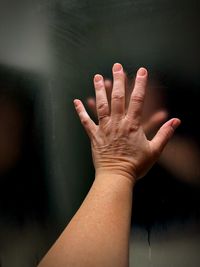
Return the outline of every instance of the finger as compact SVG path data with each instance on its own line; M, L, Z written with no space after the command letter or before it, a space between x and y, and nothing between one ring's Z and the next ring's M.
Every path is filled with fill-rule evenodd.
M137 73L137 76L136 76L134 89L131 95L128 109L127 113L127 117L129 117L129 119L133 120L137 123L140 123L140 121L142 114L142 110L143 110L145 94L147 81L147 70L144 68L140 68Z
M94 76L94 83L96 98L96 105L97 115L99 122L103 121L101 120L109 116L109 108L107 98L104 81L102 76L98 74Z
M76 99L74 101L74 105L81 122L86 131L89 136L90 137L94 136L96 132L97 126L91 119L85 109L84 106L80 100Z
M107 99L110 107L111 98L112 88L112 81L108 79L106 79L104 83L105 83L105 87L107 96ZM89 108L96 118L97 118L97 116L96 103L95 98L91 97L89 97L86 102L87 102L87 104Z
M97 116L96 107L96 103L95 98L91 97L87 99L87 104L89 108L94 115L96 118Z
M108 102L110 107L111 101L111 97L113 85L112 81L109 79L105 79L105 85L107 96ZM127 74L128 73L124 72L125 82L125 94L126 96L126 92L128 93L128 97L125 96L125 98L128 98L129 101L130 95L130 82L127 76ZM127 102L129 102L128 100Z
M146 135L151 135L160 125L160 124L166 120L168 115L167 111L163 110L161 110L156 112L146 121L147 122L142 123L143 129Z
M163 150L166 145L173 135L175 131L175 129L179 126L181 122L179 119L175 118L166 122L159 130L153 139L150 143L152 148L153 153L158 156Z
M117 118L124 116L125 110L125 78L122 65L118 63L115 63L113 67L113 87L111 99L111 116Z
M126 72L124 72L125 80L125 104L126 108L127 108L129 101L131 92L130 87L130 82L127 76ZM105 85L109 106L111 106L111 97L113 84L111 80L107 79L105 81Z

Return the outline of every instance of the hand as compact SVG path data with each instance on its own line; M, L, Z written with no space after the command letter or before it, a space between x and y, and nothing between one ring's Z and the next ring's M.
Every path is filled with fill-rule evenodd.
M108 99L106 94L105 83L102 76L97 74L94 78L94 83L96 95L97 114L99 123L97 126L90 118L80 100L74 100L75 107L82 123L91 141L93 160L97 175L100 173L121 175L129 179L133 183L139 178L144 176L158 158L167 143L172 136L175 129L180 125L180 120L175 118L168 121L161 127L153 139L150 142L146 137L141 123L143 104L144 104L145 92L147 81L147 70L143 68L139 69L136 76L134 88L131 94L130 101L126 112L125 109L125 77L122 65L117 63L113 67L113 84L111 100L111 108L109 109Z

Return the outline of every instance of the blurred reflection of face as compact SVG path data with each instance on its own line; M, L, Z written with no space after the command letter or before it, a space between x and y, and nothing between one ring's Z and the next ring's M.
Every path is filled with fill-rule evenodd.
M20 157L21 152L22 134L23 121L21 112L20 112L19 108L14 102L7 99L2 99L0 96L0 175L3 174L14 167L19 159Z

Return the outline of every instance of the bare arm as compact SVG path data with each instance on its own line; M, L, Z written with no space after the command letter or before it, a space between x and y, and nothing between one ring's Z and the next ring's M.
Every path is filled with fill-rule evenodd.
M123 69L120 64L115 64L113 68L113 76L114 80L111 101L111 108L109 109L103 77L100 75L96 75L94 81L96 94L97 112L99 124L97 125L91 120L80 100L74 100L75 107L82 123L90 137L94 164L96 173L94 182L85 200L71 221L57 241L47 254L39 265L39 267L93 266L116 267L121 267L128 266L128 250L132 200L132 190L137 179L143 177L158 158L169 139L173 136L174 130L181 122L177 119L172 119L164 124L160 129L152 141L148 141L141 125L141 117L147 79L147 72L143 67L138 71L134 88L127 111L125 111L125 79Z
M101 176L96 178L88 195L80 208L60 237L39 266L44 267L87 266L87 267L94 266L128 266L128 246L132 197L132 184L122 176L110 175Z

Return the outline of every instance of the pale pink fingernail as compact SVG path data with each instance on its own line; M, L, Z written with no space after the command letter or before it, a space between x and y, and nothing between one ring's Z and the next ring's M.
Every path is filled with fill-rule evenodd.
M179 120L173 120L171 124L171 126L174 130L178 128L177 127L181 124L181 121Z
M118 72L122 70L122 65L118 63L115 63L113 66L113 72Z
M137 71L137 75L140 76L145 76L147 74L147 70L146 69L142 67L143 68L141 68Z
M97 82L101 81L103 78L101 75L97 74L94 76L94 81Z

